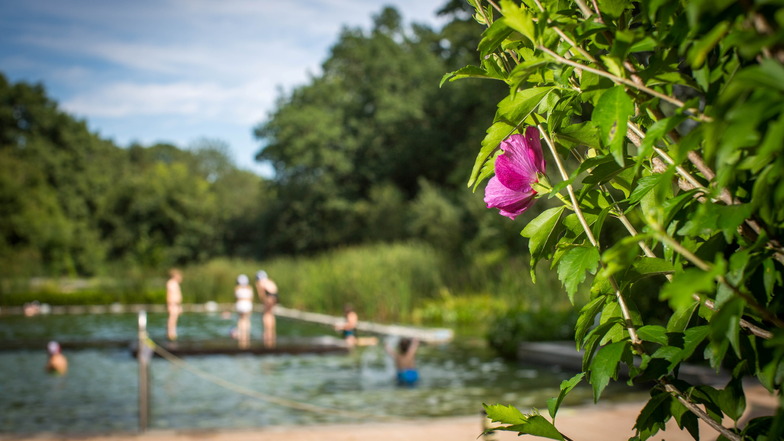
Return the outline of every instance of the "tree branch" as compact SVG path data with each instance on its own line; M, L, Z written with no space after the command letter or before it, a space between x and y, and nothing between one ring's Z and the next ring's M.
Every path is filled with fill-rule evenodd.
M664 380L660 380L663 384L666 391L675 397L688 409L712 428L720 433L729 440L734 441L740 441L742 440L740 436L715 421L702 409L696 404L691 401L676 387L670 383Z

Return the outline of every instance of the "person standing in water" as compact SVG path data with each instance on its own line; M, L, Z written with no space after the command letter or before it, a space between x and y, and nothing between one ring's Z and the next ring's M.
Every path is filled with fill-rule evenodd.
M419 340L405 337L401 337L398 343L397 352L386 346L387 351L394 360L396 368L398 384L406 386L412 386L418 381L419 377L418 371L416 368L415 356L419 344Z
M182 273L177 269L171 269L169 272L170 277L166 284L166 297L168 313L169 314L167 324L167 336L170 341L175 341L177 338L177 326L178 318L182 310L182 295L180 285L182 281Z
M250 347L251 325L251 315L253 307L252 298L253 300L253 291L249 284L249 278L244 274L240 274L237 279L237 284L234 291L236 300L235 306L238 314L237 336L239 343L239 347L244 349Z
M278 288L275 282L269 278L265 271L259 270L256 275L256 280L255 282L258 295L263 305L263 311L262 316L264 344L268 347L274 347L276 340L276 319L274 313L274 308L278 301Z
M49 357L46 366L46 371L55 374L64 375L68 369L68 362L66 357L62 353L60 345L55 341L50 341L47 346L47 350Z
M344 339L349 347L352 348L357 344L357 334L356 329L358 321L358 316L352 305L348 304L344 307L345 322L335 326L335 329L341 331Z

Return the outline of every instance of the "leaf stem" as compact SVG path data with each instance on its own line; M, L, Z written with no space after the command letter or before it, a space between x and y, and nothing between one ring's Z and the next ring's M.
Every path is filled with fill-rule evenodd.
M661 226L656 222L651 222L652 227L660 240L678 253L684 256L687 260L700 269L707 272L711 271L713 268L711 264L701 259L682 245L663 230ZM757 302L749 293L745 292L735 285L729 282L723 274L719 274L715 276L715 280L731 289L736 295L745 300L749 307L758 313L764 319L778 327L784 328L784 322Z
M609 79L618 84L622 84L641 91L670 103L680 108L686 108L685 103L673 97L661 93L626 78L620 77L608 72L578 63L563 57L546 47L539 45L537 48L552 57L558 62L572 66L578 69L584 70ZM693 114L698 121L709 122L713 119L694 109L687 109L687 111Z
M630 311L622 294L614 278L610 275L609 279L612 285L626 325L627 332L634 347L639 350L641 346L642 342L637 333L632 320ZM594 235L583 214L573 188L572 184L567 184L566 188L569 194L573 209L588 239L595 248L600 249L599 244ZM558 153L552 141L543 128L537 121L537 126L541 135L545 141L552 154L563 180L568 181L569 175L565 169ZM535 114L531 116L536 120ZM604 267L604 263L600 261L601 265Z

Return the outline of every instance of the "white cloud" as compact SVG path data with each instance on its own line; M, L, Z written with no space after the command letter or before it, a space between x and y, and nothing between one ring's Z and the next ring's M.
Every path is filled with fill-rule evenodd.
M180 117L185 116L206 121L224 120L231 123L256 124L264 115L264 110L270 107L276 97L263 80L239 85L222 85L217 83L199 82L160 83L152 84L130 83L111 83L78 95L62 103L63 108L78 115L106 118L124 118L134 116L167 116Z
M232 143L240 162L249 161L250 151L259 148L248 134L268 114L281 87L287 90L306 81L309 73L319 73L319 67L343 26L369 28L373 16L386 4L396 6L406 21L436 23L434 13L446 0L293 0L285 2L268 0L137 0L133 2L106 2L102 0L28 0L24 2L0 2L0 64L12 79L43 81L66 110L84 118L103 135L119 140L163 139L189 142L202 136L221 137ZM145 120L144 126L130 122Z

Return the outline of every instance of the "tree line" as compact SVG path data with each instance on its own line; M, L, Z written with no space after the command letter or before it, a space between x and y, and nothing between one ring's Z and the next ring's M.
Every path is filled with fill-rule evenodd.
M0 73L0 271L4 277L47 275L91 276L116 266L160 269L172 265L186 265L221 256L259 260L280 255L308 255L354 244L421 240L461 261L465 256L494 265L519 248L515 225L485 210L481 198L465 188L474 146L479 144L504 88L490 82L438 85L443 74L469 62L477 45L477 26L462 1L448 1L441 12L449 21L439 30L416 24L405 25L401 14L393 8L384 8L375 16L371 29L344 28L322 64L322 72L288 93L282 93L269 117L253 128L260 144L257 160L271 163L275 175L263 178L236 166L228 154L229 146L219 140L204 139L187 148L164 143L121 147L89 130L86 122L66 113L47 94L43 84L13 83Z

